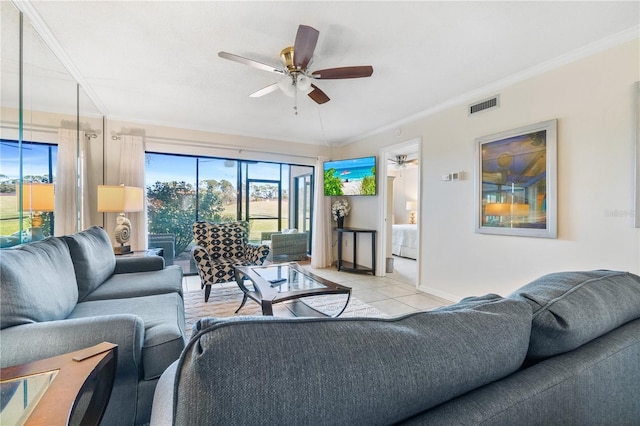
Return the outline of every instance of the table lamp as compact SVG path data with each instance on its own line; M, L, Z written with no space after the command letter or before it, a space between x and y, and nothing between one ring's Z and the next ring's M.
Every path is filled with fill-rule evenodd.
M417 201L408 201L407 200L405 209L410 212L410 224L414 224L416 223L415 218L415 212L417 208Z
M116 242L121 245L114 247L114 254L126 254L131 252L131 248L128 244L131 234L131 221L125 216L125 212L138 212L143 210L144 202L144 195L143 188L121 185L99 185L97 194L98 206L98 212L111 212L118 213L117 223L114 234Z
M54 211L54 183L47 183L25 182L21 185L17 184L17 209L23 211L30 211L32 215L31 218L31 227L41 228L43 224L42 212L50 212Z

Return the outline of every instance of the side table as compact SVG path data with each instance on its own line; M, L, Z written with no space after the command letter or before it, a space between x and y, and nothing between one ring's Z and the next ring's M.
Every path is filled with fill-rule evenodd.
M338 235L338 250L337 269L338 271L343 270L355 272L370 272L375 276L376 266L376 230L355 228L336 228ZM357 256L357 237L359 233L370 234L371 238L371 251L372 255L371 262L371 267L362 266L356 264ZM353 233L353 242L352 246L353 250L353 262L342 261L342 254L343 234L346 233Z
M2 409L0 419L0 424L41 425L67 425L71 424L98 425L102 418L111 394L116 372L117 345L106 342L92 347L58 356L20 365L0 369L0 381L2 400Z

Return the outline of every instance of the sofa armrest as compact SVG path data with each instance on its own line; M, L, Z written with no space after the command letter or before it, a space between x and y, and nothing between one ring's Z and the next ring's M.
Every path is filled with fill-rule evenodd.
M126 314L102 316L25 324L7 328L0 331L0 339L2 343L2 356L0 360L0 367L22 364L59 355L92 346L105 341L118 345L117 364L117 374L133 376L139 379L142 375L142 350L144 334L144 325L142 319L138 316Z
M164 269L165 265L164 258L159 256L140 256L136 257L117 257L114 274L125 273L146 272Z
M252 243L246 243L246 259L252 263L256 265L262 265L269 254L270 248L268 245L260 245Z

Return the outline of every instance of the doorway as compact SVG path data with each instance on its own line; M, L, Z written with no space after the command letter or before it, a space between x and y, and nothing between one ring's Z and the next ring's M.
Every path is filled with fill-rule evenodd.
M387 183L381 185L380 210L382 212L380 225L381 233L381 249L378 258L381 265L386 265L381 274L418 287L420 280L420 243L421 239L420 220L421 142L420 137L402 143L382 148L380 152L381 164L380 174Z

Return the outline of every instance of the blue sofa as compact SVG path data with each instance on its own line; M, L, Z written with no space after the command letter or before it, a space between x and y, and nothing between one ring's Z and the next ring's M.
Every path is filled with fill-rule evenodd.
M179 360L161 376L154 399L151 425L275 424L282 425L380 425L397 424L420 425L640 425L640 277L629 273L610 271L550 273L504 298L496 295L465 299L457 304L432 311L416 313L390 319L226 318L201 319Z
M182 271L178 265L165 267L163 258L158 256L140 257L115 256L108 235L102 228L94 227L76 234L62 237L49 237L44 240L0 250L0 315L0 365L4 367L25 363L66 353L107 341L118 345L116 377L113 390L102 423L104 425L131 425L148 423L155 386L162 372L178 358L185 345L184 305L182 295Z

